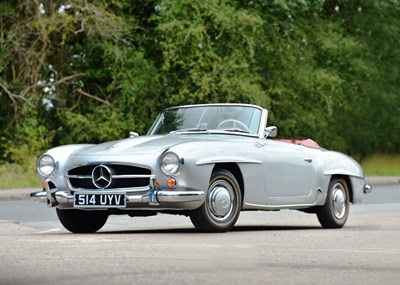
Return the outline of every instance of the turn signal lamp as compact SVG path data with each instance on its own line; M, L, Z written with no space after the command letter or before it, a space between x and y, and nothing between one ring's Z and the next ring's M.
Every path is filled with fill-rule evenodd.
M176 186L176 179L171 177L172 178L170 178L167 180L167 184L169 188L175 188Z

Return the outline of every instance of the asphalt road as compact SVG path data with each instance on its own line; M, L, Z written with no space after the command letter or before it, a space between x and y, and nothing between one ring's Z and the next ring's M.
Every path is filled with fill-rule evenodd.
M315 216L295 211L265 212L243 212L234 230L223 234L196 233L188 218L180 216L159 215L155 217L133 218L122 216L111 217L105 227L97 234L71 234L62 228L57 220L54 209L49 209L45 205L26 201L10 201L0 202L0 285L11 284L200 284L391 284L398 284L400 279L400 185L377 187L361 204L352 206L348 221L344 229L334 230L321 229Z

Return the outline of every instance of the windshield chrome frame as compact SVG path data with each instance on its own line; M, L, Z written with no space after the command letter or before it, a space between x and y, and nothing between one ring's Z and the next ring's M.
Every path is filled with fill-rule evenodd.
M163 110L163 112L159 113L156 119L153 123L148 132L147 135L153 135L154 131L158 126L160 122L160 117L162 117L164 112L168 112L169 110L180 109L196 108L207 107L229 106L236 107L249 107L258 109L261 111L261 115L257 134L245 133L237 133L225 131L219 131L211 130L205 133L231 134L247 136L253 137L257 137L261 139L264 137L264 130L266 126L267 122L268 112L267 110L256 105L249 104L229 103L214 103L210 104L202 104L186 105L170 107Z

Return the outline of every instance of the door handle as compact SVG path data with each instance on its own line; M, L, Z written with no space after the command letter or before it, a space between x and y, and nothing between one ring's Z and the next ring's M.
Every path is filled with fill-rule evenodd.
M304 160L307 162L311 163L312 162L312 158L305 158Z

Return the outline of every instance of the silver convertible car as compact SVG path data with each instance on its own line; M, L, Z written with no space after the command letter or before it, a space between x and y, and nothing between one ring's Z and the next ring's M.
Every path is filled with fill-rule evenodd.
M315 214L323 228L339 228L345 225L349 212L350 203L359 203L372 188L366 184L361 166L354 160L343 154L324 149L311 140L276 139L277 129L274 125L266 127L268 111L258 106L243 104L204 104L168 108L160 113L145 137L132 132L129 138L95 145L87 144L66 145L53 148L47 151L38 158L37 167L43 190L30 194L33 200L47 203L51 207L55 207L60 221L65 228L74 233L96 232L103 227L109 215L150 216L159 213L188 215L197 230L211 232L228 232L235 224L241 211L293 209Z

